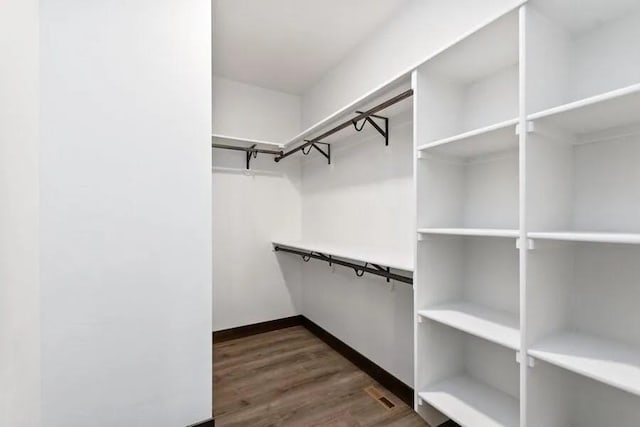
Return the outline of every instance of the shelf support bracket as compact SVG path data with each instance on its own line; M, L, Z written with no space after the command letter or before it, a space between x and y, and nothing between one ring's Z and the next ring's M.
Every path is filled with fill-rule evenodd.
M249 170L250 166L251 158L257 158L257 151L255 151L256 145L257 144L252 144L246 152L246 169Z
M359 127L358 126L355 120L352 122L354 127L356 131L360 132L364 127L365 123L369 123L379 133L385 138L385 146L389 146L389 118L377 115L372 114L367 116ZM373 118L383 121L384 125L384 129L372 119ZM361 111L356 111L357 114L365 114Z
M324 156L327 160L329 165L331 164L331 145L327 143L317 142L316 142L312 144L313 149L314 148ZM326 149L326 151L322 150L318 145L319 144L325 145Z
M535 359L532 357L527 355L526 360L527 358L527 366L532 368L535 367ZM522 363L522 361L521 352L517 352L516 355L516 360L518 364Z
M527 237L526 242L526 249L529 250L534 250L535 248L535 244L533 239L528 239ZM516 240L516 248L519 249L521 248L521 239L519 238L517 239Z

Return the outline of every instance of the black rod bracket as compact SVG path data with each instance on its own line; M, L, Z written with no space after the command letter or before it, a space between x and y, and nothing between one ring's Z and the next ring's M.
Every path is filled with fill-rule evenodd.
M258 153L270 155L277 156L284 154L282 150L272 150L262 149L256 148L256 144L254 144L249 147L235 146L236 145L219 144L213 143L211 148L219 149L223 149L237 151L241 151L245 152L246 168L248 171L250 168L250 163L252 158L257 158Z
M357 122L354 118L353 123L355 130L359 132L363 130L365 124L368 123L381 135L385 138L385 146L389 146L389 118L373 114L369 114L371 115L366 116L361 125L358 128ZM377 123L372 119L374 118L383 122L384 129ZM365 112L360 111L356 111L357 114L361 115Z
M337 259L333 256L315 252L306 252L278 245L274 245L274 252L285 252L301 256L306 263L312 258L326 262L331 266L335 264L353 269L358 277L362 277L366 273L386 278L387 282L391 280L397 281L411 285L413 285L413 278L391 272L391 268L381 266L376 264L372 264L367 262L364 266L340 259Z
M299 151L303 151L307 148L306 154L310 150L309 146L320 143L329 136L348 127L353 126L358 130L362 130L362 128L366 122L370 123L379 133L385 137L385 145L389 145L389 120L387 117L377 116L376 113L412 96L413 96L413 89L409 89L363 112L358 112L356 117L345 121L316 137L310 140L305 140L304 143L281 154L276 156L274 160L277 162ZM371 118L384 121L384 129ZM365 121L358 127L357 123L362 120ZM330 150L328 150L328 159L330 165Z

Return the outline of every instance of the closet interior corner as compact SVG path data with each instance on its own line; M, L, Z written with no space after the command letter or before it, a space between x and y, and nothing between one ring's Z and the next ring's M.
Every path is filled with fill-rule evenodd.
M241 239L251 243L263 269L279 284L278 291L294 295L285 311L307 317L383 367L414 391L413 410L433 427L449 419L465 427L564 427L637 426L640 419L640 312L635 305L640 297L640 72L640 3L636 0L531 0L511 2L513 6L302 130L301 119L293 116L289 131L251 138L214 134L214 178L238 186L245 196L257 199L251 204L220 186L220 203L237 203L238 218L226 218L243 229ZM227 149L221 144L236 144L246 157ZM256 213L256 202L269 213ZM218 231L230 238L230 229ZM265 296L258 288L253 297Z

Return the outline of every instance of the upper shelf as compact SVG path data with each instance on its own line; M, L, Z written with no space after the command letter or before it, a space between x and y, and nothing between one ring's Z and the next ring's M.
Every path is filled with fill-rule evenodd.
M408 250L406 254L395 253L388 251L375 250L370 247L360 247L331 244L320 242L288 241L282 241L274 240L272 244L308 252L315 252L340 258L383 266L405 271L412 272L414 269L413 257Z
M452 156L465 158L479 156L507 150L518 148L518 139L516 136L515 127L519 120L516 118L509 120L466 132L422 145L418 147L418 151L424 151Z
M634 85L552 108L530 115L528 119L542 125L549 125L576 134L585 134L600 131L640 122L640 83Z
M421 228L417 230L419 234L428 235L444 235L467 236L490 237L494 237L519 238L519 230L515 229L502 229L480 228Z
M355 116L356 111L366 110L372 106L380 103L387 98L398 94L406 90L411 88L411 69L375 88L364 95L309 127L286 142L283 146L286 148L322 133L330 128L337 122ZM411 101L405 101L394 111L385 110L377 114L385 116L392 116L411 107Z
M268 141L252 139L219 134L212 134L212 139L222 142L234 143L238 143L250 145L256 144L257 145L263 145L277 147L282 148L282 144L277 143Z

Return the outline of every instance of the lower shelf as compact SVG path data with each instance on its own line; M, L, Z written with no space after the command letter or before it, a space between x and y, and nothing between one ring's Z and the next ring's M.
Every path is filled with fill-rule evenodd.
M429 387L424 391L419 393L420 398L461 425L471 427L515 427L519 425L519 401L513 397L466 376L460 376L439 383Z
M539 342L528 351L530 355L546 362L634 394L640 395L640 350L618 343L585 334L568 332L554 335Z

